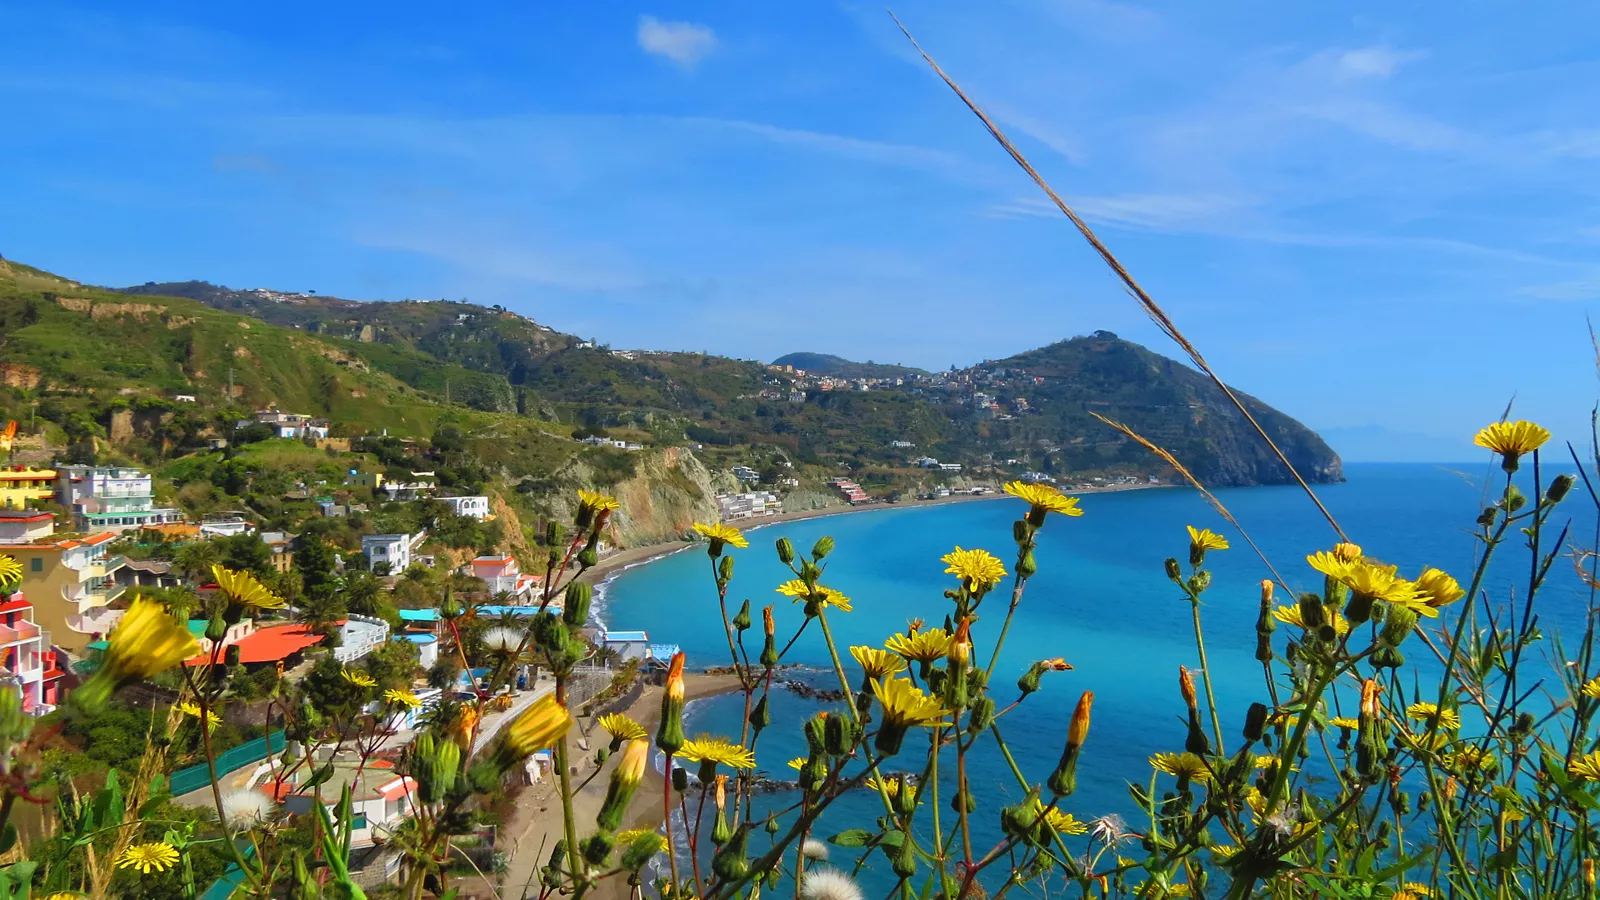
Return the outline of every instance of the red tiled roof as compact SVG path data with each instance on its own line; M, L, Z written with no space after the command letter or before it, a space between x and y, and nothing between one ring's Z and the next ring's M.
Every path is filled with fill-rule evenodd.
M32 608L32 604L24 599L20 592L15 595L16 599L9 599L4 603L0 605L0 614L16 612Z
M393 800L410 793L415 789L416 783L410 776L403 776L378 786L377 791L386 800Z
M231 646L239 647L241 663L258 663L279 661L322 641L323 635L311 633L306 625L298 624L289 624L257 630ZM212 655L203 653L185 661L186 666L202 665L210 661ZM222 660L227 655L225 650L217 659Z

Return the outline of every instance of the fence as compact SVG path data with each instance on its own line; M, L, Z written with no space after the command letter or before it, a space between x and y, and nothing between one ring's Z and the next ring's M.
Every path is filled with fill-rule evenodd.
M216 771L219 778L246 766L256 763L285 749L285 732L279 731L226 750L216 758ZM203 763L174 772L169 779L169 790L173 796L179 796L205 786L210 780L210 772L207 765Z

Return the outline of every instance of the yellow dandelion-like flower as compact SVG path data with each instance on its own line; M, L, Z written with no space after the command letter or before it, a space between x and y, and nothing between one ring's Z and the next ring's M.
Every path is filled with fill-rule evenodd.
M862 781L864 787L871 791L876 792L881 789L891 795L897 794L900 789L901 782L898 776L887 776L881 779L874 776L869 776Z
M117 858L117 868L134 868L145 874L156 872L165 872L179 861L180 855L177 849L170 844L162 841L137 843L128 848Z
M946 573L955 575L966 583L970 589L977 590L987 589L999 583L1007 574L1003 564L999 558L982 549L964 550L958 544L952 552L941 557L941 561L947 564Z
M675 755L679 758L697 762L711 762L735 769L745 770L754 769L756 764L753 752L747 748L724 739L703 735L685 742Z
M645 740L648 736L646 730L638 723L630 717L622 713L609 713L599 717L598 724L615 740Z
M1209 781L1211 773L1204 762L1198 755L1187 752L1180 753L1160 752L1150 757L1150 763L1156 770L1175 777L1184 778L1194 781Z
M1048 809L1045 813L1045 820L1047 825L1058 834L1071 835L1081 835L1087 833L1089 829L1087 824L1080 821L1070 814L1057 809Z
M1362 558L1363 554L1362 549L1359 545L1348 542L1339 542L1334 546L1333 555L1348 562L1354 562Z
M11 556L0 554L0 585L6 585L21 581L23 574L23 568L20 562Z
M850 653L863 668L867 678L875 680L891 676L905 670L907 662L900 656L885 650L863 645L850 647Z
M285 606L285 601L274 594L250 572L231 570L219 564L212 566L212 575L222 593L233 602L243 606L259 608L281 608Z
M1278 758L1272 754L1255 754L1252 759L1252 765L1254 769L1263 770L1270 768L1278 762Z
M1397 581L1397 567L1382 565L1364 559L1349 565L1343 576L1335 576L1354 592L1375 598L1388 599L1387 595L1393 592Z
M938 699L927 694L912 684L909 679L892 678L872 682L873 692L882 706L885 722L901 726L921 726L941 724L946 711Z
M410 709L416 709L421 707L422 701L416 694L408 690L398 689L388 689L383 692L383 700L390 705Z
M1333 717L1328 720L1329 726L1344 729L1355 729L1359 728L1359 720L1352 717Z
M1585 755L1576 757L1568 768L1568 773L1577 778L1587 781L1600 781L1600 751L1593 751Z
M1600 699L1600 676L1597 676L1582 685L1580 691L1583 696L1593 699Z
M729 545L741 549L749 547L748 541L739 529L725 524L709 524L694 523L693 529L711 543L714 550L720 550L723 545Z
M911 661L922 662L932 662L947 657L953 640L953 635L939 627L922 631L918 631L910 635L896 634L885 642L886 649L902 656Z
M1213 532L1209 529L1197 529L1192 525L1186 527L1189 535L1192 547L1205 551L1229 549L1229 544L1226 538Z
M202 652L199 643L186 627L179 625L159 602L138 596L112 630L100 671L117 683L141 680L172 667Z
M1423 900L1422 896L1408 890L1402 889L1391 892L1389 900Z
M1263 793L1255 786L1251 785L1245 790L1245 799L1246 803L1252 811L1254 815L1258 818L1263 814L1266 808L1266 799Z
M787 766L798 771L803 768L807 761L806 757L797 757L790 760L786 763Z
M623 848L632 848L643 842L648 842L647 847L653 844L654 848L651 854L663 852L666 848L665 838L658 832L646 829L633 829L616 833L616 846Z
M776 587L776 592L791 598L795 602L805 601L810 602L814 601L821 607L833 607L849 613L852 609L851 599L841 592L823 585L807 586L805 582L799 579L792 579Z
M1054 487L1043 484L1014 481L1004 485L1005 492L1030 504L1030 513L1042 522L1043 516L1047 513L1053 512L1072 517L1083 515L1076 497L1067 497Z
M341 668L341 677L350 684L356 687L366 689L372 688L376 686L376 681L368 674L359 670L354 670L347 668Z
M1272 612L1272 616L1278 621L1298 627L1304 628L1302 612L1298 605L1278 606ZM1332 624L1336 633L1341 635L1347 633L1350 629L1349 622L1336 610L1325 610L1323 615L1328 616L1331 612Z
M1404 579L1397 578L1383 598L1393 605L1406 608L1423 616L1435 618L1439 615L1437 608L1430 603L1431 595L1425 592L1417 583Z
M1402 889L1419 897L1426 898L1431 898L1434 894L1433 890L1426 885L1418 883L1405 883Z
M1460 715L1454 710L1448 708L1441 710L1436 703L1418 701L1407 708L1406 713L1409 718L1430 724L1438 719L1439 727L1447 731L1454 731L1461 727Z
M1506 471L1515 471L1520 456L1538 449L1551 437L1551 433L1539 425L1523 420L1513 422L1496 422L1485 427L1474 436L1474 444L1501 454Z
M1430 607L1438 608L1455 602L1465 596L1465 591L1454 578L1441 570L1430 567L1424 569L1422 573L1413 583L1423 601Z
M1336 580L1343 580L1350 570L1353 564L1359 561L1359 556L1355 559L1348 559L1336 551L1319 551L1306 557L1308 564L1317 571Z
M202 708L197 702L190 700L185 700L176 704L176 709L187 717L198 719L202 718ZM209 727L214 728L222 722L219 715L213 710L205 710L204 717Z
M573 722L571 714L551 693L540 698L507 725L501 735L501 740L510 754L520 759L524 759L536 751L547 749L564 736Z
M1489 772L1498 767L1498 761L1492 754L1477 746L1466 746L1456 751L1449 756L1449 764L1454 770L1463 775L1468 775L1478 772Z
M620 509L620 504L615 498L600 492L579 489L578 493L580 508L591 513L608 512Z

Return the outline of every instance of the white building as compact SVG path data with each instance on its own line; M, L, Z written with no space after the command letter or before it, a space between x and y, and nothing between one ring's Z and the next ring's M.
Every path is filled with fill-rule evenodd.
M405 534L384 534L362 536L362 551L367 560L369 569L376 569L379 563L387 564L389 573L396 574L404 572L411 565L413 548L422 542L424 534L413 535Z
M754 491L742 493L721 495L717 499L723 520L730 520L777 515L782 512L782 503L775 493L767 491Z
M254 532L255 528L253 524L239 516L218 516L205 518L199 526L201 536L209 538L214 537L229 537L241 534Z
M629 631L608 631L604 632L602 642L605 648L616 652L621 660L637 659L642 660L648 656L650 644L647 633L641 630Z
M914 465L920 468L936 468L940 465L939 461L935 458L925 456L915 460Z
M267 424L274 428L278 437L299 440L309 438L328 438L329 428L327 420L314 418L305 414L284 413L271 409L257 411L253 420L243 420L235 427L242 427L255 423Z
M334 658L341 663L348 663L362 658L369 654L389 640L390 628L384 620L358 615L352 615L339 624L340 645L333 650Z
M480 520L484 520L490 518L490 508L488 496L473 496L447 497L438 498L443 502L450 505L455 515L469 517Z
M8 595L0 591L0 677L21 693L23 712L36 717L45 715L55 710L63 695L63 678L67 666L66 655L51 645L50 632L41 630L32 617L33 607L19 590ZM0 685L0 690L11 689Z
M522 572L514 556L502 556L481 556L470 561L462 572L484 580L488 593L494 596L504 592L514 599L529 595L541 581L539 576Z
M149 525L182 523L185 519L180 509L154 507L152 476L136 469L123 467L70 465L57 468L56 498L61 505L72 510L75 530L82 532L120 532Z
M952 472L956 472L961 471L962 467L961 464L953 463L939 463L938 467L941 471Z
M351 848L369 847L384 840L409 817L417 804L413 795L417 788L415 780L408 776L397 776L392 768L359 767L351 762L335 765L331 778L321 786L322 801L330 813L336 813L344 787L349 786L351 791ZM297 785L284 799L284 810L291 814L309 814L317 800L315 789L300 790ZM297 782L308 778L314 767L302 766L303 774L297 774Z

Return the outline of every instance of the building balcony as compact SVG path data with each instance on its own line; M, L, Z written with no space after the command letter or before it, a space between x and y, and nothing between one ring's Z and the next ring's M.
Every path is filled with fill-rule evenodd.
M0 646L7 646L26 641L33 641L39 639L41 632L39 626L32 622L19 622L12 626L0 625Z
M92 611L68 616L66 622L67 626L77 633L84 634L108 634L124 614L125 610L113 610L101 608L97 608Z

